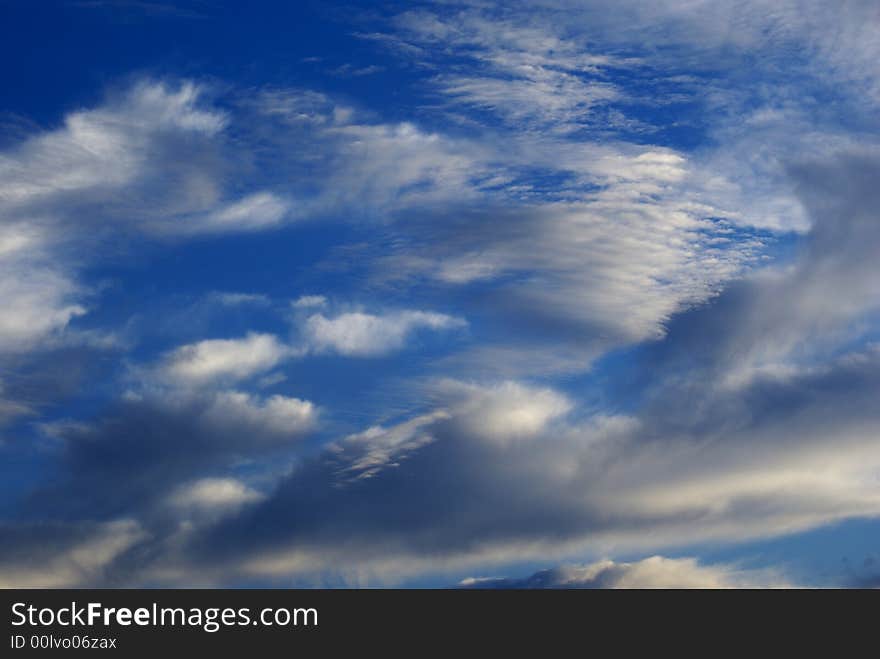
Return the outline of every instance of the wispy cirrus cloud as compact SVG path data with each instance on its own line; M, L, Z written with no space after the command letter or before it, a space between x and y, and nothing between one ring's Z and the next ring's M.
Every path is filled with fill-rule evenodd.
M590 53L574 40L567 38L530 17L497 17L474 11L442 16L426 10L412 10L395 17L397 44L410 44L420 56L430 62L435 51L442 57L451 54L468 59L473 63L467 74L438 74L433 81L441 93L452 102L493 113L518 130L537 129L566 132L577 130L595 122L592 113L595 106L618 100L622 92L604 76L604 69L625 62L613 56Z

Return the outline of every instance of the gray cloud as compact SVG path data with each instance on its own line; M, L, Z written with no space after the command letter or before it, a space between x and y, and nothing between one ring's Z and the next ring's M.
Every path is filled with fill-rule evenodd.
M0 524L0 588L25 587L68 588L87 583L109 583L107 568L114 560L145 537L143 530L133 520L119 520L109 523L66 523Z
M801 241L799 258L790 263L764 269L731 286L708 308L674 320L669 341L656 347L661 363L654 363L661 371L689 366L706 369L701 379L696 371L689 373L693 383L736 386L761 375L784 377L809 370L839 354L842 345L855 345L870 339L870 321L880 309L880 293L874 284L878 267L874 256L880 249L880 222L877 215L878 195L874 182L880 173L880 158L873 148L847 150L821 161L804 162L792 168L792 177L802 201L810 214L814 229Z
M62 520L81 519L109 520L138 512L149 514L158 501L167 495L169 490L199 478L226 474L237 464L262 457L288 455L299 439L310 433L316 425L319 410L310 402L279 395L264 397L229 390L201 392L173 390L129 397L94 422L56 422L45 429L54 440L59 472L53 484L35 487L24 506L32 515Z
M653 556L634 562L618 562L606 560L583 566L561 566L540 571L524 578L468 578L459 583L460 587L480 589L592 589L601 588L624 589L705 589L791 587L778 575L738 569L727 565L702 565L693 558L667 558L660 556Z

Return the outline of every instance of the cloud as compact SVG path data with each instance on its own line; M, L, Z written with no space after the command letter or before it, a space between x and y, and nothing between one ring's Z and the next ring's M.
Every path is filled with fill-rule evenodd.
M339 482L354 481L373 477L386 468L395 468L412 452L434 440L433 436L425 430L435 421L449 418L448 412L441 410L430 414L414 418L391 428L373 426L362 432L351 435L328 449L331 459L339 462L339 468L335 475Z
M296 398L274 395L264 400L246 393L234 391L224 391L218 393L204 413L202 419L219 433L228 432L230 428L245 427L263 436L288 436L292 434L302 434L313 428L317 421L318 411L314 403Z
M316 352L333 352L344 355L366 357L383 355L403 347L409 335L419 329L443 330L463 327L467 324L461 319L439 313L419 311L400 311L381 316L360 312L348 312L329 318L320 313L309 316L305 322L303 330L308 345Z
M66 327L72 319L87 312L82 304L83 292L53 257L51 233L43 223L3 215L2 195L0 197L0 288L4 301L0 314L0 353L21 352L31 349L45 339L55 335Z
M439 223L433 215L422 225L404 229L411 237L404 249L376 257L376 270L384 278L416 285L431 279L455 286L495 284L484 296L478 313L491 313L525 338L527 356L546 346L581 355L579 368L586 371L591 356L624 345L662 337L666 322L675 314L710 299L729 281L742 275L763 251L766 238L749 231L739 232L729 223L705 218L706 209L681 202L678 191L646 200L638 189L643 182L612 184L592 202L556 203L461 213L460 219ZM486 367L492 360L478 360L479 368ZM573 368L577 362L562 360L566 368Z
M253 132L247 137L257 142L272 138L271 162L276 169L287 173L286 185L294 202L293 217L300 220L334 218L343 213L353 222L387 222L392 214L427 204L470 198L478 192L473 178L489 174L488 151L478 142L427 131L412 122L382 123L369 114L308 89L269 89L241 103L242 128Z
M186 512L208 513L219 512L227 513L236 511L243 506L261 500L263 495L239 481L231 478L204 478L177 488L168 498L171 505Z
M796 1L769 4L764 0L735 3L682 3L675 0L651 4L625 2L613 13L601 2L550 1L515 7L471 3L406 11L391 19L387 43L414 46L398 53L401 57L444 72L433 79L441 98L464 115L460 121L497 130L497 121L469 108L492 112L504 121L508 139L538 136L545 145L563 136L588 146L597 140L622 139L644 144L644 134L659 134L658 143L668 143L661 135L670 128L685 129L700 146L694 149L704 186L700 194L741 222L781 230L806 230L803 215L786 183L785 163L793 157L862 131L862 138L875 141L876 125L847 119L855 114L863 118L866 92L876 101L880 78L870 56L877 46L863 28L876 18L869 2L852 2L846 12L831 11L821 3ZM818 108L816 99L831 93L846 95L848 110ZM746 70L763 83L745 85L741 72ZM846 43L830 37L831 33L849 35ZM671 123L664 107L675 114Z
M0 352L20 352L33 348L43 340L65 329L71 320L86 313L86 308L80 303L81 293L78 286L57 269L41 269L35 262L22 259L0 257L0 294L4 301L3 308L0 312Z
M872 475L880 461L872 437L880 423L868 404L877 390L877 357L846 361L829 373L758 386L697 404L701 414L695 419L690 397L667 401L662 413L649 407L642 417L591 417L586 423L552 416L537 429L530 405L543 399L541 390L520 387L479 388L467 384L446 399L449 405L393 426L373 428L335 443L315 458L306 460L262 500L187 538L185 553L161 554L148 564L120 566L117 578L135 582L179 573L170 583L219 582L329 574L340 564L360 579L400 579L412 574L437 573L553 556L679 546L692 542L737 540L791 532L851 516L876 514L879 506ZM94 437L71 435L71 470L87 489L63 488L64 501L83 503L112 487L114 500L90 503L91 514L137 509L152 500L138 483L163 492L162 483L185 483L220 466L239 451L254 455L254 432L227 427L224 435L195 426L192 406L175 412L128 414L125 426L111 425ZM625 578L604 573L605 584L645 583L638 569ZM67 507L53 496L43 504L57 513ZM506 419L499 404L499 389L509 403ZM510 441L503 441L499 417L506 421ZM109 455L127 456L110 470ZM668 579L685 578L669 569Z
M572 403L564 396L550 389L529 387L510 381L493 386L485 387L451 381L445 381L437 384L437 393L449 400L457 423L465 434L504 444L536 437L545 431L549 423L572 410Z
M210 301L216 301L223 305L232 307L248 305L265 306L269 305L271 301L270 298L262 294L256 293L226 292L218 291L209 294Z
M572 352L600 353L613 347L662 335L664 323L675 313L710 299L727 282L741 275L764 252L769 237L724 220L726 213L701 192L703 174L684 155L671 150L627 145L600 146L516 136L502 145L485 141L495 152L472 157L467 169L469 180L449 191L417 185L418 197L406 200L400 197L386 210L385 221L401 219L383 228L381 240L370 241L367 253L358 262L378 284L391 286L433 284L469 288L494 284L479 311L494 314L506 327L533 335L539 325L547 340ZM447 141L437 136L425 144L424 158L437 162L430 152ZM348 173L340 188L351 189L368 171ZM544 346L529 342L524 352L535 355ZM482 174L483 164L496 167L493 178ZM394 171L412 172L410 167L394 165ZM579 367L586 370L591 359L583 358ZM477 152L476 148L459 148L460 153ZM338 267L352 268L350 258ZM550 185L536 187L535 178ZM419 203L417 214L407 209ZM438 205L441 193L448 200Z
M4 524L0 549L0 588L69 588L86 583L99 583L106 575L104 571L108 564L145 537L143 530L132 520L119 520L100 524L88 523L76 525L55 524L13 525Z
M843 152L834 160L805 165L795 172L813 228L788 267L757 273L728 288L709 305L680 313L670 324L666 338L645 350L637 366L646 380L639 409L627 416L586 415L568 409L563 394L517 385L482 386L448 383L437 388L436 410L394 426L370 430L296 470L264 503L213 531L217 536L196 552L231 570L265 578L326 571L342 561L358 574L395 576L544 557L681 546L697 542L742 540L790 533L853 517L878 515L880 505L873 478L880 461L875 440L880 423L873 404L879 386L878 352L859 335L860 321L876 311L878 302L871 286L877 234L871 182L876 163L871 151ZM251 541L219 555L207 549L232 536ZM294 515L286 533L271 524L281 511ZM353 551L335 550L341 537L352 543ZM357 514L348 514L348 497L358 501ZM826 304L831 286L840 304ZM362 471L370 477L339 479Z
M510 50L534 63L573 69L578 57L593 56L585 64L603 65L602 55L627 52L628 59L611 59L610 64L632 63L657 68L665 66L692 72L750 70L765 76L778 74L783 83L803 83L806 76L818 76L847 85L855 92L876 100L878 77L876 62L877 46L869 27L876 20L876 8L870 0L855 0L840 12L817 0L748 0L741 2L665 0L647 5L636 0L619 2L612 13L602 1L542 0L517 7L481 2L460 2L451 12L439 4L428 10L404 12L397 20L403 34L385 35L383 42L411 57L426 57L430 45L436 53L440 44L450 44L489 59ZM584 43L589 44L592 53L584 55ZM783 61L789 68L777 68Z
M594 418L584 424L547 424L535 435L528 416L520 440L510 442L523 415L514 403L506 419L514 429L507 441L485 441L485 432L452 409L442 408L397 426L372 429L343 442L294 472L265 502L214 530L195 552L199 562L216 565L225 573L264 579L331 572L340 562L359 575L398 579L414 574L575 554L683 546L694 542L743 540L793 532L853 516L876 515L880 507L871 475L880 462L873 437L880 422L867 403L876 393L876 359L858 366L844 365L826 375L761 387L700 404L706 416L690 419L687 398L667 402L664 415L655 410L640 418ZM466 413L490 412L500 414L478 396ZM751 412L747 400L768 400L766 405ZM725 417L713 416L718 408L730 410Z
M225 161L232 148L224 134L231 116L208 105L206 89L187 80L176 85L144 79L109 95L101 105L67 113L59 127L32 133L0 153L0 277L5 306L0 313L0 352L24 352L39 349L44 341L56 338L74 318L86 314L93 292L79 280L78 271L102 258L101 244L141 234L184 235L260 230L277 225L288 214L290 202L268 191L259 190L238 196L225 191ZM242 164L247 156L238 154Z
M702 565L694 558L668 558L660 556L653 556L634 562L616 562L612 560L605 560L583 566L562 566L540 571L524 579L492 578L466 578L459 585L466 588L491 589L540 589L544 588L563 589L709 589L791 587L776 575L740 570L728 565Z
M871 9L857 2L845 17L811 3L802 11L796 2L771 13L762 1L720 10L744 29L732 34L709 3L661 3L651 8L627 2L619 14L595 3L542 2L538 7L503 7L472 2L403 12L391 19L384 43L396 47L401 58L442 72L431 80L446 102L441 111L450 112L480 138L483 150L473 149L472 183L479 202L470 196L457 208L431 206L387 231L386 248L373 248L373 280L393 286L443 284L480 292L479 311L509 329L503 341L496 337L456 358L463 377L491 369L506 377L588 369L597 357L619 347L661 338L673 316L707 302L773 252L775 242L808 232L811 219L793 174L807 160L833 161L839 153L870 145L865 151L876 150L875 126L868 120L854 126L834 109L820 112L804 91L821 98L832 72L797 55L797 47L826 42L829 23L854 36L855 42L835 48L835 60L862 61L859 49L870 49L855 17L867 20ZM676 150L658 145L682 142L660 136L655 147L608 121L609 111L655 118L657 131L670 128L667 104L678 128L687 131L700 146ZM737 75L747 66L770 84L745 91ZM476 164L485 159L493 174L484 176ZM610 92L595 100L586 88ZM847 99L859 113L859 96ZM795 66L796 75L780 75Z
M291 350L272 335L266 334L250 333L241 339L211 339L180 347L167 354L163 359L159 368L159 376L168 381L185 385L200 385L219 381L232 382L248 378L254 375L270 370L291 354Z
M231 123L242 120L234 108L222 111L212 104L213 90L190 81L175 83L145 79L109 93L101 104L67 113L59 127L33 132L0 153L0 267L6 304L0 315L0 352L37 350L45 339L53 338L89 309L95 293L78 279L81 269L106 257L100 248L109 241L182 239L187 237L270 230L304 215L291 198L260 186L261 174L252 166L247 140L232 141L227 134ZM229 181L232 166L236 166L234 190Z
M305 295L300 297L292 303L293 308L298 309L321 307L325 306L327 303L326 297L321 295Z
M385 67L377 65L371 65L360 67L347 63L334 68L330 72L331 75L342 77L356 77L372 75L374 74L383 72Z
M4 374L0 416L17 434L3 448L18 451L32 437L12 422L29 417L50 479L34 481L0 540L0 580L7 584L110 585L275 584L341 574L355 583L397 583L411 575L479 573L515 561L580 561L779 535L880 512L877 393L880 353L877 349L878 146L872 109L879 97L873 3L856 1L842 9L811 2L622 2L618 8L559 0L495 9L470 3L402 13L369 38L392 47L423 83L388 118L309 89L227 90L187 82L138 81L5 148L0 156L0 352ZM104 324L100 283L88 272L112 258L104 246L148 242L159 250L183 240L271 230L306 222L354 239L309 273L312 288L334 266L333 296L387 295L386 311L343 308L320 295L305 295L286 308L294 339L230 328L170 339L178 348L157 356L141 345L144 367L87 387L71 387L74 360L103 361L49 351L103 334ZM290 391L309 366L276 372L288 359L323 354L373 358L416 346L417 332L443 332L468 326L468 344L435 360L418 359L416 378L388 384L397 362L373 374L378 388L408 388L409 406L374 405L362 425L350 427L347 399L325 407L318 378L304 399ZM615 586L776 584L775 579L690 559L653 558L555 569L506 585ZM102 393L127 384L131 389L92 419L41 418L41 404L63 388ZM209 295L214 306L277 312L269 297L256 292ZM283 381L283 396L258 393ZM319 430L327 433L306 446L302 439Z
M872 158L864 153L846 153L834 161L800 169L805 204L811 214L813 230L788 268L754 275L728 288L707 305L683 312L671 320L666 338L644 350L636 365L647 379L635 409L626 415L597 412L552 387L513 383L436 382L422 400L429 407L410 417L352 434L291 465L291 473L274 476L264 498L178 538L175 553L161 550L170 535L152 522L154 558L146 562L116 561L111 574L129 583L227 583L244 580L267 582L332 574L342 565L355 581L399 580L415 574L448 573L519 561L654 551L706 542L731 542L790 533L849 518L880 514L875 478L880 459L875 440L880 421L875 409L880 354L868 344L854 348L848 331L836 342L827 327L844 327L876 308L874 290L864 284L874 270L875 227L871 186ZM141 509L144 520L166 492L221 473L242 456L268 455L289 443L261 422L266 416L299 417L307 408L302 401L277 405L242 393L137 401L98 424L64 433L66 452L59 486L39 493L30 505L57 515L74 505L103 520ZM665 573L666 583L686 579L682 565L653 562L575 572L573 579L610 585L645 584ZM754 361L743 348L774 345L771 363L800 366L783 372L756 371L732 385L724 379ZM813 303L830 285L838 291L840 306ZM796 358L809 352L814 358L801 366ZM211 418L222 410L233 418Z
M209 233L244 232L261 230L279 226L291 211L290 203L274 194L262 191L247 196L237 201L227 203L213 210L161 226L160 230L175 233Z
M11 400L5 400L3 396L5 387L1 379L0 382L0 429L14 419L23 416L33 414L33 410L24 404Z
M355 222L366 220L383 225L394 253L377 255L367 266L400 279L425 277L447 285L467 286L518 279L521 286L502 286L494 296L501 304L489 305L507 324L527 331L535 319L520 309L540 308L546 327L567 327L585 339L565 349L583 354L582 369L593 355L620 344L658 335L670 315L706 299L755 259L763 246L761 238L724 242L730 225L715 219L726 214L701 192L702 180L684 155L665 148L614 144L599 146L519 132L512 140L485 135L467 139L424 130L411 123L384 124L309 90L269 90L228 105L222 112L211 107L208 90L188 82L178 86L143 81L97 108L70 115L67 127L28 139L6 161L33 186L36 162L62 162L59 182L15 192L18 212L46 212L53 228L62 218L88 216L105 230L137 230L161 237L266 230L291 222L343 214ZM37 298L54 303L38 312L48 332L57 331L86 310L71 270L55 265ZM268 141L274 145L267 160L287 181L284 194L265 189L265 169L251 164L250 146ZM239 163L245 193L224 191L230 161ZM89 139L110 143L111 157L79 143ZM468 218L472 226L435 220L449 214ZM493 234L498 216L511 218L510 227ZM242 132L233 146L225 137L231 125ZM70 168L80 177L68 185L62 176ZM543 347L531 343L522 349L536 356ZM596 67L606 60L600 59L569 64ZM552 336L554 345L570 344L568 337ZM69 164L55 153L73 151ZM190 146L184 155L174 151L185 141ZM535 177L551 184L535 186Z
M100 583L109 584L130 583L132 568L152 556L169 555L191 534L260 501L264 497L255 483L272 476L272 469L285 469L300 440L315 430L319 410L309 401L277 395L266 398L235 391L200 393L175 391L129 397L92 421L60 422L44 428L50 441L43 443L58 470L52 483L33 483L22 494L22 510L33 522L5 522L0 547L0 581L6 585L60 587ZM247 478L232 473L244 464L250 465Z
M166 135L214 136L224 128L227 119L222 114L199 109L197 103L200 91L195 85L186 82L175 91L161 84L140 83L104 107L74 112L66 116L63 127L28 138L16 148L0 157L0 199L6 207L21 208L58 200L68 193L108 195L114 190L132 183L146 174L155 149Z
M792 179L813 226L811 232L803 239L799 257L785 265L762 269L727 289L710 309L681 317L676 321L677 329L666 344L657 348L665 370L678 368L674 365L698 351L706 358L700 363L707 371L689 373L693 381L711 380L713 385L741 386L758 377L795 373L826 364L840 354L841 345L858 345L870 331L872 317L880 308L880 296L872 284L877 268L872 255L880 248L880 228L875 209L879 200L873 181L880 172L880 157L872 147L847 149L820 160L808 159L792 168Z
M454 102L497 113L507 122L520 128L548 128L565 131L575 130L590 123L592 106L619 99L617 87L600 77L602 67L615 64L615 58L585 52L576 42L561 37L530 17L511 20L468 11L445 16L426 11L406 11L394 19L395 26L400 30L399 37L418 47L414 52L426 55L438 51L447 55L450 50L461 56L472 60L471 75L438 75L434 82L442 93Z
M314 354L331 353L354 357L372 357L384 355L403 348L410 336L418 330L444 330L465 327L466 321L440 313L407 310L378 315L361 312L344 312L332 317L317 313L296 319L303 344L296 346L283 343L272 334L250 332L240 339L209 339L181 346L164 354L153 367L133 369L137 380L187 388L199 388L240 382L271 370L288 359ZM304 296L292 304L295 311L310 310L328 304L324 296ZM242 300L237 297L232 300L237 304Z
M316 429L319 411L315 405L302 399L278 395L266 397L231 390L197 392L174 390L130 396L105 410L96 419L74 423L56 424L52 429L51 453L58 470L52 483L34 484L26 495L24 507L36 519L74 520L78 519L109 520L121 516L140 515L139 522L153 533L152 524L166 523L159 513L169 493L206 478L230 478L229 470L245 461L255 461L261 467L296 450L300 441ZM287 464L283 459L274 466Z

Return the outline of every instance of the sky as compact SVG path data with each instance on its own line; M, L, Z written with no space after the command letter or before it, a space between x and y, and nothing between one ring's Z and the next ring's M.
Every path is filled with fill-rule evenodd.
M880 9L875 0L790 0L261 2L94 0L0 3L0 587L865 587L880 585L880 182Z

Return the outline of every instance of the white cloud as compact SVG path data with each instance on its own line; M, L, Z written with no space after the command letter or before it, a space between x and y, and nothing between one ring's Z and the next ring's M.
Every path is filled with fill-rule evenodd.
M314 314L306 320L303 329L306 340L311 349L317 352L335 352L343 355L364 357L383 355L403 347L409 335L419 329L443 330L463 327L466 323L461 319L438 313L419 311L401 311L380 316L359 312L343 313L330 319L322 314Z
M402 229L414 236L405 250L377 257L377 276L418 282L422 276L461 286L476 281L498 281L496 313L504 314L506 322L518 326L544 319L549 331L570 329L553 339L558 346L570 340L577 327L580 345L598 344L604 348L663 336L665 322L674 314L711 298L726 282L741 275L763 250L763 239L755 237L718 241L732 226L728 223L706 219L709 209L686 199L681 188L646 178L633 184L627 180L610 184L589 202L529 204L518 210L472 213L443 233L422 226ZM668 177L678 161L665 159L651 176ZM424 229L430 238L420 242L418 231ZM632 159L621 159L621 168Z
M223 129L226 119L222 114L198 109L197 104L200 91L195 85L187 82L174 91L163 84L141 83L132 88L127 94L103 107L71 113L65 118L63 127L30 138L12 152L0 155L0 204L16 207L29 203L45 202L53 195L71 192L105 191L132 183L148 167L152 142L164 131L179 131L213 135Z
M543 69L528 69L520 79L507 79L451 77L441 79L443 92L456 101L500 113L507 121L521 126L525 122L535 121L542 125L550 124L569 130L575 130L579 123L586 123L593 105L616 99L618 94L611 84L600 82L586 83L577 76L562 72Z
M54 257L52 232L45 222L19 219L11 220L2 216L3 207L0 199L0 297L4 301L0 311L0 354L31 350L45 340L57 336L73 318L86 314L86 307L81 303L85 293Z
M585 52L582 46L573 40L563 38L537 21L520 18L512 20L465 11L443 17L424 11L410 11L398 16L394 22L402 31L403 38L424 49L415 51L422 55L435 52L447 54L451 48L458 56L470 59L473 64L466 75L440 75L434 81L442 93L455 102L495 112L506 121L520 128L542 127L565 132L589 124L593 106L618 99L620 94L617 88L599 75L604 66L616 63L616 58Z
M223 305L232 307L246 305L265 306L269 304L271 300L268 296L256 293L229 292L217 291L210 294L209 297L212 301L216 301Z
M251 194L236 201L226 203L213 210L187 218L170 218L167 222L157 225L158 230L181 234L244 232L262 230L280 225L291 213L291 203L272 193L263 191Z
M0 294L5 302L0 314L0 352L35 350L64 330L72 319L87 312L84 300L91 292L78 281L78 270L102 257L99 248L109 236L115 239L135 231L187 234L202 232L258 230L279 224L289 212L288 202L265 190L229 200L223 189L223 132L230 118L226 113L205 106L205 89L189 81L174 85L144 80L108 97L102 105L68 113L59 128L34 133L0 154Z
M257 386L260 388L268 388L287 380L287 376L285 374L278 372L274 372L262 377L257 380Z
M209 339L175 349L164 357L157 372L163 379L185 385L196 385L242 380L271 369L284 359L291 355L291 351L274 336L268 334L250 333L242 339Z
M234 512L243 506L260 501L264 496L235 478L204 478L177 488L169 497L169 503L175 507L184 511L203 512L222 512L227 513Z
M492 170L487 160L491 152L477 141L460 139L425 130L411 122L381 123L327 97L307 90L267 90L243 109L256 114L243 119L271 133L275 144L276 166L289 173L296 217L304 219L332 216L344 211L350 221L389 221L393 214L425 205L451 200L459 201L476 196L474 177L489 175Z
M356 433L329 447L328 451L332 462L338 462L339 466L334 476L341 482L350 482L373 477L385 469L397 467L405 460L410 453L433 441L434 437L428 430L433 422L449 418L448 412L441 410L427 415L417 417L390 428L374 426L360 433Z
M305 434L314 428L318 417L318 410L312 402L292 397L277 395L262 399L247 393L236 391L223 391L216 393L202 413L200 418L210 429L221 434L236 431L250 433L254 437L266 437L270 438L300 436Z
M519 130L515 125L502 138L490 132L468 139L427 132L414 125L365 123L360 115L340 112L331 99L299 90L275 91L254 101L261 117L283 117L277 136L290 153L313 153L307 164L289 156L284 166L296 172L304 188L297 192L299 216L314 218L343 210L352 221L380 220L382 240L370 242L364 261L379 283L419 282L425 277L460 286L495 280L503 283L490 294L489 310L503 314L503 323L516 327L533 322L533 315L561 328L579 329L579 352L599 353L617 345L661 336L670 316L710 298L727 282L741 275L764 251L764 240L753 236L729 238L735 224L767 225L763 206L751 214L737 213L736 202L750 190L734 194L724 171L705 172L707 160L667 148L612 142L601 144L564 139L554 133ZM572 43L563 50L575 59L571 67L597 67L609 62L601 59L579 61ZM356 267L347 259L334 267ZM557 345L569 339L552 337ZM542 346L527 346L530 353Z
M296 309L305 309L325 306L327 303L326 297L321 295L305 295L298 298L298 299L291 303L292 307Z
M86 308L75 301L80 293L79 287L62 273L47 266L44 270L34 263L27 263L22 260L0 258L0 297L4 301L0 313L0 352L27 350L34 347L51 335L65 328L72 319L86 313Z
M548 424L564 415L571 410L572 404L565 396L548 388L529 387L510 381L493 386L480 386L452 381L443 381L437 385L437 392L449 401L456 424L468 435L503 444L536 437L546 431Z

